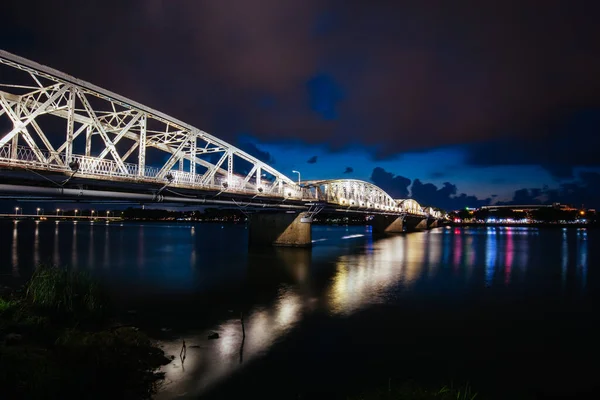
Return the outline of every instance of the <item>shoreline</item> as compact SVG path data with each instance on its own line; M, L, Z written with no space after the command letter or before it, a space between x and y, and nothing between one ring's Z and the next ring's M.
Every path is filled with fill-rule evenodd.
M598 224L588 223L584 224L562 223L458 223L452 222L445 226L456 227L499 227L503 228L512 227L544 228L579 228L592 229L598 227Z

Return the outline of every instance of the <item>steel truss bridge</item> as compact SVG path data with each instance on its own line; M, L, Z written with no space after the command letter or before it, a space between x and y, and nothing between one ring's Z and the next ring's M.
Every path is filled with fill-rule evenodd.
M413 199L394 199L382 189L368 182L346 179L296 182L263 162L232 145L208 133L139 103L56 70L7 52L0 49L0 197L15 199L59 200L87 202L105 202L116 201L136 203L160 202L195 205L231 206L249 210L264 209L288 209L315 213L322 210L394 215L408 215L439 218L439 213L430 208L423 208Z

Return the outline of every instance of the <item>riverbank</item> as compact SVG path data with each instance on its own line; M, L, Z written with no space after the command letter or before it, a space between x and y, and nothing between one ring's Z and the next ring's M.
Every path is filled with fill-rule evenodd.
M0 294L0 385L4 397L13 399L28 398L107 398L111 397L135 399L149 398L157 389L162 376L156 370L170 361L158 347L142 332L132 326L120 326L110 318L110 306L97 285L83 274L69 272L53 267L39 268L26 286L17 290L4 289Z
M546 223L487 223L483 222L479 223L475 222L463 222L459 223L455 222L450 222L447 226L456 227L503 227L501 228L510 227L516 227L539 228L585 228L589 229L598 227L598 224L590 223L585 224L563 223L554 223L550 222Z

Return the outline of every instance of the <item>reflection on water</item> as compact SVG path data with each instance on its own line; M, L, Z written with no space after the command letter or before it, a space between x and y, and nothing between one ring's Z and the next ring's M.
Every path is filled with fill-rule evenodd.
M53 264L59 266L57 265L61 265L60 261L59 242L59 227L60 221L55 221L54 238L54 245L52 255L53 253Z
M496 229L493 227L487 227L486 244L486 257L485 280L486 286L490 286L492 284L494 276L497 257Z
M567 233L567 229L563 227L562 232L562 240L561 253L562 251L561 257L562 261L561 266L561 280L563 288L565 287L566 283L568 263L568 259L569 255L568 250Z
M39 251L40 253L39 244L39 240L40 242L39 235L39 221L35 221L34 243L34 247L33 252L34 250L33 258L34 266L38 266L40 263L40 258Z
M77 221L73 221L72 240L72 245L71 260L70 262L73 269L77 269L78 264L77 259Z
M580 277L582 289L585 290L587 282L588 265L587 264L588 252L587 229L583 228L579 228L577 232L577 246L578 262L577 264L578 274Z
M0 230L10 239L0 244L0 268L6 268L0 275L25 278L41 260L51 259L56 265L67 262L75 268L90 270L122 294L123 307L135 302L136 296L146 296L157 299L156 304L168 303L173 295L206 295L208 307L193 301L186 305L190 311L203 307L209 310L227 304L226 313L195 325L194 318L184 318L189 325L182 337L163 343L167 354L179 355L183 338L188 345L185 361L178 359L164 368L167 385L158 398L169 398L180 395L196 397L208 388L225 380L234 372L273 350L315 314L344 319L380 304L413 304L413 295L425 299L451 299L466 291L487 287L506 290L512 287L535 293L539 285L554 284L560 293L562 288L582 293L588 286L588 266L595 256L591 233L584 229L546 230L495 227L470 229L442 228L430 231L390 236L376 240L365 227L313 227L314 248L310 251L299 249L272 249L248 253L247 232L243 226L135 224L106 224L59 222L0 221ZM243 337L239 311L243 308L246 337ZM208 334L214 331L220 334L219 340L207 340Z
M349 314L370 304L384 302L386 298L388 287L395 285L400 285L404 288L410 288L422 272L425 260L424 246L426 234L422 233L417 233L410 235L396 236L375 242L373 253L369 255L365 254L339 257L336 266L336 271L328 295L329 310L335 314Z
M212 329L191 335L184 338L186 342L194 344L187 351L185 360L177 359L163 369L165 373L166 390L159 394L157 398L168 398L190 394L198 394L227 377L236 370L243 367L257 357L265 353L279 338L283 336L299 322L307 309L307 300L291 289L282 289L279 294L277 300L268 307L259 307L255 309L248 315L244 316L245 338L243 337L241 321L239 317L228 319ZM167 341L164 348L167 354L179 354L181 347L181 340ZM218 340L212 341L206 339L209 332L216 332L220 335Z
M506 231L506 245L504 250L505 256L505 265L504 269L505 277L504 283L509 285L510 281L514 254L513 239L513 231L510 229Z
M13 229L12 234L11 256L12 260L12 273L13 277L19 277L18 252L18 225L19 221L15 220Z

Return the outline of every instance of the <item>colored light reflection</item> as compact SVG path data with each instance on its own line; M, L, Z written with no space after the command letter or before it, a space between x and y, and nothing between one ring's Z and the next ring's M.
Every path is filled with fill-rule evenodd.
M495 271L496 262L497 256L497 251L496 232L494 228L488 228L487 232L486 243L486 263L485 280L486 286L490 286L492 284Z
M461 262L462 252L462 236L459 231L458 235L455 230L454 240L453 255L453 267L456 272L459 268Z
M509 284L510 283L512 267L513 263L514 252L513 235L512 229L509 227L506 231L506 245L504 250L505 254L505 258L504 273L505 277L504 284Z
M578 274L581 280L582 290L586 288L587 283L588 263L588 251L587 230L579 230L577 237L577 266Z

